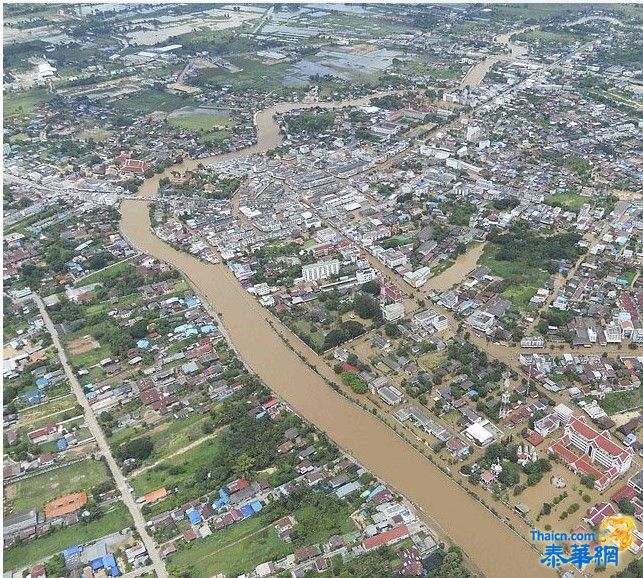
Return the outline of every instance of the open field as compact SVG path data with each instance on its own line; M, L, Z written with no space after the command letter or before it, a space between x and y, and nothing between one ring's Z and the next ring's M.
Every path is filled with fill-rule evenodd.
M144 114L150 114L156 111L170 112L183 107L192 105L195 106L199 103L187 95L181 96L151 89L142 91L114 102L116 107L126 111Z
M33 112L36 105L46 102L52 96L43 88L35 88L30 90L14 94L10 93L5 94L3 98L3 113L5 118L22 115L28 116Z
M60 496L74 491L87 490L96 485L109 479L109 475L106 467L102 462L89 459L65 467L56 469L7 486L5 496L7 511L10 507L12 512L20 512L34 508L41 509L46 502Z
M87 367L96 364L101 360L111 356L111 348L107 345L101 344L97 347L90 347L88 344L81 348L82 350L75 352L70 349L70 344L76 343L76 347L80 346L79 338L88 343L95 340L92 336L92 331L97 331L100 327L91 325L82 328L77 332L68 334L64 340L64 345L67 350L70 363L74 366L79 367Z
M643 391L641 388L637 388L629 391L615 392L606 394L604 398L599 403L606 413L610 415L626 411L637 409L643 406Z
M530 298L536 293L537 289L545 283L549 277L548 273L535 267L527 269L521 262L501 261L495 259L495 249L493 245L487 244L480 260L480 264L488 266L494 276L502 277L508 283L508 287L503 291L503 295L509 299L516 306L521 309L528 308Z
M128 262L118 262L104 269L104 270L93 273L82 279L82 284L87 285L95 283L103 283L112 279L118 278L130 265Z
M76 401L73 395L69 394L52 400L48 402L26 409L20 413L20 426L30 430L37 428L41 422L49 423L51 421L56 421L59 419L49 419L63 412L71 410L77 406Z
M84 544L109 534L132 526L132 521L129 512L123 503L119 501L110 507L100 519L85 523L81 522L73 526L57 529L52 533L39 539L26 542L4 551L4 569L17 568L31 565L38 561L55 554L73 545Z
M114 450L122 444L131 439L145 436L150 438L154 444L154 448L151 454L141 465L144 467L167 458L206 435L202 430L202 424L209 419L209 415L197 414L178 420L164 421L151 430L127 428L116 433L110 440L110 444Z
M212 464L220 450L219 441L216 437L196 447L189 452L170 459L138 476L130 478L131 484L137 495L141 496L153 490L163 487L170 488L183 486L188 480L192 479L200 468L207 468Z
M272 511L268 511L218 532L212 536L194 543L188 548L177 552L171 559L170 568L191 568L194 578L209 578L212 574L222 573L231 576L250 571L260 563L269 559L276 560L293 552L302 544L286 543L280 540L272 524L280 516ZM339 511L333 514L330 519L326 515L322 521L318 509L309 504L297 509L292 513L297 521L300 529L305 526L305 544L321 543L336 533L345 534L355 529L347 511Z
M559 193L556 193L547 197L545 203L552 206L559 206L567 210L578 213L583 205L590 202L589 198L573 192L563 192Z
M227 127L232 126L233 122L224 111L211 110L204 107L186 107L175 111L168 116L168 121L170 125L192 131L206 131L211 130L216 127Z
M83 337L72 340L68 345L69 350L72 355L79 355L95 349L100 348L100 343L90 336L83 336Z

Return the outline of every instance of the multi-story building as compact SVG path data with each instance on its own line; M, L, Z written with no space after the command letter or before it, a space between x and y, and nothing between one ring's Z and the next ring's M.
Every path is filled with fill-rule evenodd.
M385 321L390 322L400 319L404 316L405 312L405 308L403 302L394 302L389 304L382 307L382 311Z
M302 276L306 282L316 281L322 279L326 279L338 274L340 269L340 264L338 260L332 260L330 261L323 261L312 264L302 266Z
M572 416L566 424L564 435L550 445L548 451L561 457L573 471L581 474L594 476L596 489L601 491L610 486L619 476L624 474L631 467L634 450L630 448L623 448L612 440L609 431L605 430L600 432L585 423L582 419ZM605 470L601 471L593 465L599 463ZM576 452L569 449L570 445L580 451Z
M421 267L415 271L406 273L404 276L404 280L413 287L418 288L425 284L429 277L431 271L429 267Z
M391 248L381 252L379 255L379 259L389 268L393 268L397 267L401 265L406 265L408 259L406 255L397 250Z

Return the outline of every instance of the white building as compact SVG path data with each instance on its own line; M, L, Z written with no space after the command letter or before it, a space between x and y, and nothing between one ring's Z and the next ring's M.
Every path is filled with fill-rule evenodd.
M605 327L604 331L606 342L609 343L621 343L622 339L622 330L620 326L615 324L610 324Z
M425 284L429 277L430 273L430 268L425 266L420 268L415 271L406 273L403 278L407 283L413 287L418 288Z
M371 281L375 280L376 276L376 271L372 268L369 267L364 269L358 270L356 273L356 280L358 284L362 284Z
M477 310L466 318L465 322L469 325L475 329L486 333L490 331L495 322L495 316L489 313Z
M329 261L324 261L302 266L302 276L306 282L316 281L322 279L326 279L339 274L340 266L340 262L337 260L333 260Z
M554 431L560 427L561 421L559 416L555 413L546 416L539 420L534 423L534 430L542 436L546 437Z
M407 256L402 253L401 252L391 248L381 252L379 255L379 259L389 268L394 268L402 265L406 265L408 260Z
M405 312L405 308L403 302L395 302L384 306L382 308L383 317L385 321L390 322L395 321L400 319L404 316Z

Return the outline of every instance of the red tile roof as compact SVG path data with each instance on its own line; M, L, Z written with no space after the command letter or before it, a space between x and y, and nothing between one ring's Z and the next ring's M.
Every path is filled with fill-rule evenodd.
M409 531L407 525L402 525L393 529L363 540L362 545L365 550L371 550L379 547L383 545L395 542L409 535Z

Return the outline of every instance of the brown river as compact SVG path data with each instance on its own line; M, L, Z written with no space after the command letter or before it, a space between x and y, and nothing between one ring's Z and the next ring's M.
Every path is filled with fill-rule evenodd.
M288 347L270 325L269 320L278 323L271 313L262 307L241 286L227 266L204 263L186 253L177 251L155 236L150 227L148 201L124 200L121 205L121 231L134 247L175 267L189 279L219 317L230 339L240 355L273 391L364 465L416 504L428 522L464 549L475 566L489 578L526 578L553 575L538 563L538 555L528 544L464 491L459 482L453 481L379 420L333 390ZM237 152L199 160L189 160L168 170L184 170L200 163L211 163L235 157L244 157L276 147L281 141L278 127L273 118L273 113L314 106L326 107L367 104L370 98L339 103L281 104L258 113L255 118L259 143ZM292 346L312 363L322 375L334 380L336 376L327 365L286 330L279 327ZM139 194L150 198L156 195L160 174L144 182Z

